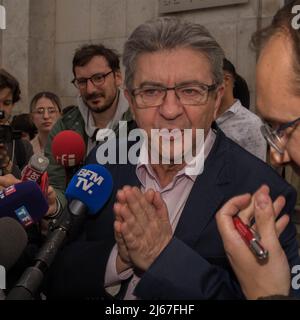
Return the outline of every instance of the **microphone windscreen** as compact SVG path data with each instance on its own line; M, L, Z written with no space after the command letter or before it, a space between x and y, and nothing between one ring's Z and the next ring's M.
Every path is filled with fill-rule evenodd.
M49 164L49 162L48 158L42 155L36 154L34 154L30 159L28 165L33 169L41 173L44 173L46 170Z
M64 130L59 133L53 138L52 145L52 153L54 158L57 163L65 167L73 167L79 164L83 161L85 155L86 149L85 143L81 135L74 131L70 130Z
M11 218L7 217L0 218L0 265L4 267L7 271L14 265L21 255L27 244L28 239L25 231L23 227L15 220Z
M22 181L33 181L38 183L40 180L43 174L46 170L49 164L49 160L45 156L37 154L34 154L30 159L28 165L26 165L22 171Z
M30 181L26 181L11 186L5 189L0 192L0 217L9 217L13 218L17 220L25 227L27 227L34 223L39 222L47 212L49 208L48 204L40 188L37 183Z
M82 168L74 175L67 188L65 194L68 200L70 201L74 199L79 200L86 205L88 209L90 214L96 214L105 204L109 198L112 192L113 186L113 182L112 177L109 171L104 167L100 165L94 164L90 164L92 165L87 165Z

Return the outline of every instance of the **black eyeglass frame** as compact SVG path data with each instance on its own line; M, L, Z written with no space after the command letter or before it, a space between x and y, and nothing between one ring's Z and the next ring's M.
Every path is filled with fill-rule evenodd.
M100 73L96 73L91 76L92 77L86 78L81 78L82 80L84 79L85 81L85 85L81 87L86 87L89 79L93 84L94 86L103 85L107 76L115 71L111 70L110 71L104 74ZM81 80L76 78L75 78L70 82L78 89L80 89L80 87L77 83L76 85L76 81ZM96 76L101 76L101 83L95 84L93 78Z

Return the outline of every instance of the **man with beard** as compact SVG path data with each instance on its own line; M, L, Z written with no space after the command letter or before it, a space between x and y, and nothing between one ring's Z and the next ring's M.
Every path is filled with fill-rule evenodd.
M116 133L119 128L119 121L126 121L131 120L130 112L128 109L128 103L123 94L120 88L122 81L119 58L115 51L100 45L85 45L76 51L73 60L73 70L74 78L72 82L78 90L78 108L73 108L66 113L56 124L50 132L48 142L45 149L45 154L50 160L48 171L50 183L55 189L57 194L56 209L57 215L65 204L65 199L63 193L66 187L66 176L64 168L56 163L52 155L51 148L53 138L60 132L64 130L73 130L79 133L83 138L87 147L86 154L96 145L96 141L98 130L106 128L113 129Z

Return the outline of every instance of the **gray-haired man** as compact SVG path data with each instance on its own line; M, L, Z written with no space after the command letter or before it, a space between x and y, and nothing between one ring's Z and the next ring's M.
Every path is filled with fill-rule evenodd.
M127 299L243 299L242 291L228 263L214 217L218 209L228 200L238 193L254 192L262 183L266 183L273 189L273 198L282 192L288 201L283 211L290 213L294 205L295 195L291 187L286 183L264 163L252 156L226 137L213 123L223 92L223 51L205 28L198 24L183 22L173 18L161 18L154 21L140 25L131 35L125 45L123 60L125 67L126 95L138 126L147 133L148 140L141 146L138 164L108 165L114 180L114 191L110 201L96 219L88 222L82 238L65 249L49 280L49 295L64 297L99 297L104 295L105 290L120 289L117 297ZM148 163L143 161L151 152L151 134L155 129L180 130L184 141L187 128L192 132L190 144L196 158L202 156L197 152L196 129L203 129L204 137L203 156L205 160L203 172L189 174L188 169L191 165L190 161L177 162L178 156L183 156L183 151L175 148L175 141L170 141L170 164L162 162L164 149L161 142L157 149L158 163ZM294 228L290 223L280 238L287 252L289 262L291 265L298 254ZM88 158L89 163L96 163L97 149Z

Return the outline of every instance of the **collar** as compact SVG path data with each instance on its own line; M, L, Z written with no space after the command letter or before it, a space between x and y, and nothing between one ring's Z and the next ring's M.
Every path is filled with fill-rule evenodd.
M216 137L216 133L211 129L210 129L204 142L204 144L198 154L194 157L193 157L192 161L188 162L185 167L180 170L176 175L177 176L181 175L185 175L191 179L195 182L195 181L199 174L201 174L203 170L203 166L204 162L208 156L210 152L213 147ZM148 152L147 145L144 140L141 148L136 170L138 177L139 168L145 167L148 172L153 178L154 172L149 162L149 156ZM201 165L196 170L196 173L194 169L197 163ZM204 149L204 155L203 152L203 147ZM193 172L192 174L188 172Z
M228 109L221 115L216 120L217 124L220 124L227 120L229 118L233 116L238 112L241 107L243 107L240 101L241 100L236 99L236 100L232 106Z
M77 100L78 102L78 107L81 114L84 120L85 126L85 131L89 138L92 138L96 136L97 132L99 129L95 124L92 114L88 107L86 105L81 96L78 96ZM117 99L118 99L116 111L113 118L108 124L106 128L107 129L113 129L117 127L119 122L122 118L123 114L127 111L129 107L127 99L125 98L123 90L119 89Z

